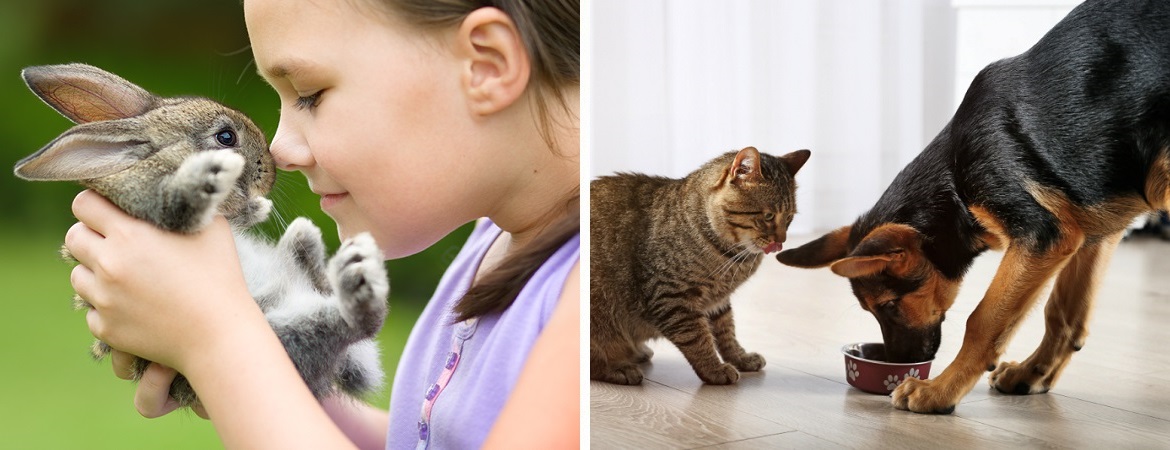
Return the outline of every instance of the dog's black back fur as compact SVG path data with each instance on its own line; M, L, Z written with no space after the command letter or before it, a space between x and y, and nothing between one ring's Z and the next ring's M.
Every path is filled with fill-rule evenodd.
M1029 181L1059 190L1078 206L1096 205L1117 197L1144 196L1144 178L1155 158L1170 144L1170 0L1089 0L1075 9L1026 53L991 64L976 76L951 122L896 178L874 207L851 227L850 249L877 226L887 222L905 223L934 238L923 246L924 253L947 278L960 278L976 256L987 248L971 237L983 229L966 210L967 205L980 204L1002 220L1011 239L1031 243L1041 252L1059 235L1057 219L1030 195L1023 184Z

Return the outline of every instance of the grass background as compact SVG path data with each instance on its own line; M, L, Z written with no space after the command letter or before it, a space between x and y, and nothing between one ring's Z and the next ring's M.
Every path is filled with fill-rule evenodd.
M0 177L0 449L217 448L221 446L210 424L189 412L177 412L158 419L144 419L133 409L133 384L114 377L108 361L93 362L87 354L92 339L85 325L84 313L71 310L70 266L59 260L56 254L66 230L74 221L69 212L70 199L81 189L72 183L33 183L16 179L7 168ZM272 90L254 73L240 0L0 0L0 168L10 167L73 125L30 93L19 76L21 67L82 61L112 71L159 95L199 95L218 100L250 115L271 139L278 116L278 101ZM380 336L386 373L392 375L407 335L447 264L452 260L471 229L469 224L418 255L387 263L391 279L390 316ZM272 197L281 220L271 220L258 231L276 237L292 217L307 216L323 229L331 253L338 246L333 223L319 211L316 199L299 173L280 173ZM390 379L386 389L366 399L374 405L387 406Z

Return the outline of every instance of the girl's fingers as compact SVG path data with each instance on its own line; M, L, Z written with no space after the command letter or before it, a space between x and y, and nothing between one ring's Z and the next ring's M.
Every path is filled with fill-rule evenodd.
M104 334L104 330L101 318L97 308L95 307L87 310L86 315L86 320L88 328L93 335L100 340L105 340L101 338Z
M133 379L133 367L135 356L118 350L112 350L111 355L112 367L115 374L118 378L125 380L129 380Z
M84 190L76 196L72 205L72 210L75 217L101 235L107 234L102 230L109 230L110 222L124 215L118 207L102 196L91 190Z
M136 408L141 415L147 418L157 418L169 413L178 408L178 402L169 396L170 386L177 374L175 370L157 363L151 363L139 381L135 394L134 403Z
M94 246L99 244L104 237L90 228L85 223L79 222L72 225L65 235L65 246L73 258L83 265L92 266L97 262L94 259Z
M96 282L94 273L85 266L80 264L72 269L70 276L70 282L74 290L78 295L92 306L97 307L93 302L95 300L94 289Z

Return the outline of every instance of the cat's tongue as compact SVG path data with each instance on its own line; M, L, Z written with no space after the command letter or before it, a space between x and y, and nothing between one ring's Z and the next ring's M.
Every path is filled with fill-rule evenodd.
M764 250L766 254L769 254L780 251L782 248L782 244L777 242L772 242L766 246Z

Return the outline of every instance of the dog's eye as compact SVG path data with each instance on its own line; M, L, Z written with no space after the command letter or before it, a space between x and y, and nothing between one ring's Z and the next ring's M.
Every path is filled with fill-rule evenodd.
M878 305L882 310L888 314L892 315L897 314L900 312L899 306L901 298L897 298Z
M216 141L221 145L228 147L233 147L238 144L238 140L235 132L229 129L225 129L218 132L215 136Z

